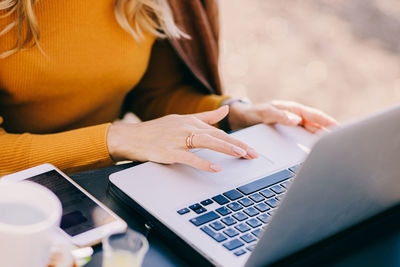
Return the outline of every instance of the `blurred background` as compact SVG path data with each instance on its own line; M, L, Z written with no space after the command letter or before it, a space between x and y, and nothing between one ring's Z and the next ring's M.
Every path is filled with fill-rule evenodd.
M293 100L322 109L341 121L350 120L400 102L400 0L292 0L288 1L258 0L219 0L221 16L221 62L222 78L227 93L236 97L247 97L256 103L277 99L282 100Z

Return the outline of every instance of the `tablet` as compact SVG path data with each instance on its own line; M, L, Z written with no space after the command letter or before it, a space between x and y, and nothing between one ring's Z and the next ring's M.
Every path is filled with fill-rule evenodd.
M65 235L77 246L86 246L93 245L99 242L110 233L126 231L127 225L124 221L70 178L51 164L44 164L12 174L2 177L0 181L21 181L26 180L38 183L51 190L60 199L63 210L60 227Z

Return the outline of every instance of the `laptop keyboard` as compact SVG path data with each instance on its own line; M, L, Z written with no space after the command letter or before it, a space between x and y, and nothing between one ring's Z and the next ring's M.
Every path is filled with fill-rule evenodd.
M268 224L271 217L285 193L292 179L295 175L300 165L297 165L262 178L226 192L177 211L181 215L191 212L191 211L200 215L188 220L195 226L235 255L240 256L245 254L254 248L265 226ZM207 206L215 202L219 204L219 208L207 210Z

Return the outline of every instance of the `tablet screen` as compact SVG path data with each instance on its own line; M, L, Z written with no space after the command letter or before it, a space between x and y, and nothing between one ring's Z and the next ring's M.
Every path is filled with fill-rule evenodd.
M40 184L46 187L56 194L62 204L63 214L61 220L61 227L65 232L71 236L77 235L87 231L109 223L116 220L116 219L71 183L55 170L51 170L51 171L26 179Z

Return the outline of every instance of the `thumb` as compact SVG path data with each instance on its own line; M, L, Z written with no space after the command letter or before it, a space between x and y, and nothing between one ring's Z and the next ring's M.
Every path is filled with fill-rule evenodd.
M218 122L224 118L225 117L226 117L229 112L229 106L225 105L217 109L212 111L203 112L195 114L193 116L208 124L214 124Z

